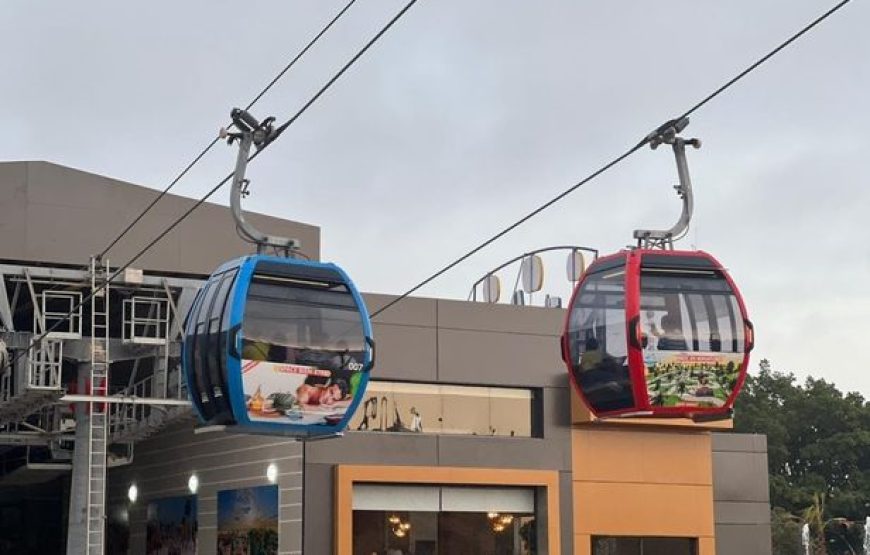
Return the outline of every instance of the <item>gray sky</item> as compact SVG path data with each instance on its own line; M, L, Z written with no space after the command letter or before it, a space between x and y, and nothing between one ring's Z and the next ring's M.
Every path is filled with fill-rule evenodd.
M245 208L322 226L323 258L343 264L363 290L398 293L589 173L668 118L676 116L835 2L815 0L649 1L590 2L545 0L421 0L415 8L249 169L253 192ZM825 377L844 389L870 394L870 370L861 349L870 333L870 260L866 158L870 147L868 2L856 1L695 115L688 134L704 140L703 149L689 152L697 203L692 232L682 245L714 252L740 285L759 335L753 365L766 356L777 369ZM0 10L0 94L4 115L0 158L48 160L160 189L213 137L233 106L243 105L344 5L344 1L42 2L11 0ZM420 292L425 295L464 298L471 283L486 271L522 251L553 244L577 243L611 251L628 244L634 227L670 226L680 207L670 187L676 179L670 152L644 150ZM404 3L391 0L360 0L334 30L252 110L260 117L290 115ZM233 167L234 150L220 145L173 192L198 197Z

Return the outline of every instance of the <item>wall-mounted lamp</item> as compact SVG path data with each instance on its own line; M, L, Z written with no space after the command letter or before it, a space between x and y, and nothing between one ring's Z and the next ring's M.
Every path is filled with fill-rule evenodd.
M199 484L199 480L196 474L192 474L188 481L188 487L189 491L193 494L197 494Z

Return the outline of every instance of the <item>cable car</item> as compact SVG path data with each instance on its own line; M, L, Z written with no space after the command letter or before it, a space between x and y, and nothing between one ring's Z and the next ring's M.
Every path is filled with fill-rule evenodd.
M691 185L685 158L685 145L701 146L697 139L685 140L676 136L687 123L678 121L650 138L654 147L663 142L673 145L680 179L677 190L683 200L683 214L675 226L665 231L635 230L638 247L598 259L587 269L577 284L570 302L561 343L562 355L577 393L596 417L632 416L667 417L690 417L698 420L728 418L735 399L744 383L754 340L754 331L741 295L725 268L707 252L673 250L673 241L686 232L692 211Z
M185 323L182 364L192 402L203 424L232 426L234 431L283 435L305 439L339 434L344 430L365 393L375 354L370 319L363 299L347 274L335 264L293 258L298 248L298 241L262 234L244 219L239 206L250 145L269 140L270 120L260 124L248 114L233 112L234 122L241 132L232 137L241 141L230 203L240 236L256 244L259 252L224 263L212 274L197 294ZM268 247L277 251L277 255L263 254Z
M563 343L563 354L573 382L585 403L597 417L618 416L700 417L727 414L744 381L753 343L753 330L740 294L727 272L715 258L704 252L636 249L598 259L590 266L577 286L569 307Z

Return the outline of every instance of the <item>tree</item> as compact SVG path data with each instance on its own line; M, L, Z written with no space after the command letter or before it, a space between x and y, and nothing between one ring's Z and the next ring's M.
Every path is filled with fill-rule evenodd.
M771 527L773 551L774 555L803 555L804 552L801 544L801 533L802 523L800 518L779 507L775 507L771 513Z
M813 516L808 510L816 506L830 555L851 553L850 545L854 546L850 522L863 522L866 515L870 514L870 404L858 393L844 394L833 385L822 379L807 378L802 386L793 375L773 371L768 361L762 360L758 375L748 377L743 391L735 404L735 431L767 434L771 505L783 514ZM784 526L785 519L772 518L775 525ZM781 530L773 530L775 539Z

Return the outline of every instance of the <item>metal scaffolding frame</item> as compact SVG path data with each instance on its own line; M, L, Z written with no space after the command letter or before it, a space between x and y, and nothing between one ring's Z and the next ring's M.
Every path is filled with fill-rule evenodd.
M140 271L126 272L107 283L112 271L107 261L92 260L89 270L46 264L0 263L0 387L0 445L26 447L25 463L13 472L43 473L53 478L60 471L72 473L67 550L72 553L104 554L105 550L105 500L107 468L132 461L134 443L152 435L168 425L193 416L180 367L182 322L200 285L200 279L156 275ZM30 348L33 341L59 321L57 328ZM80 302L97 290L90 302Z

